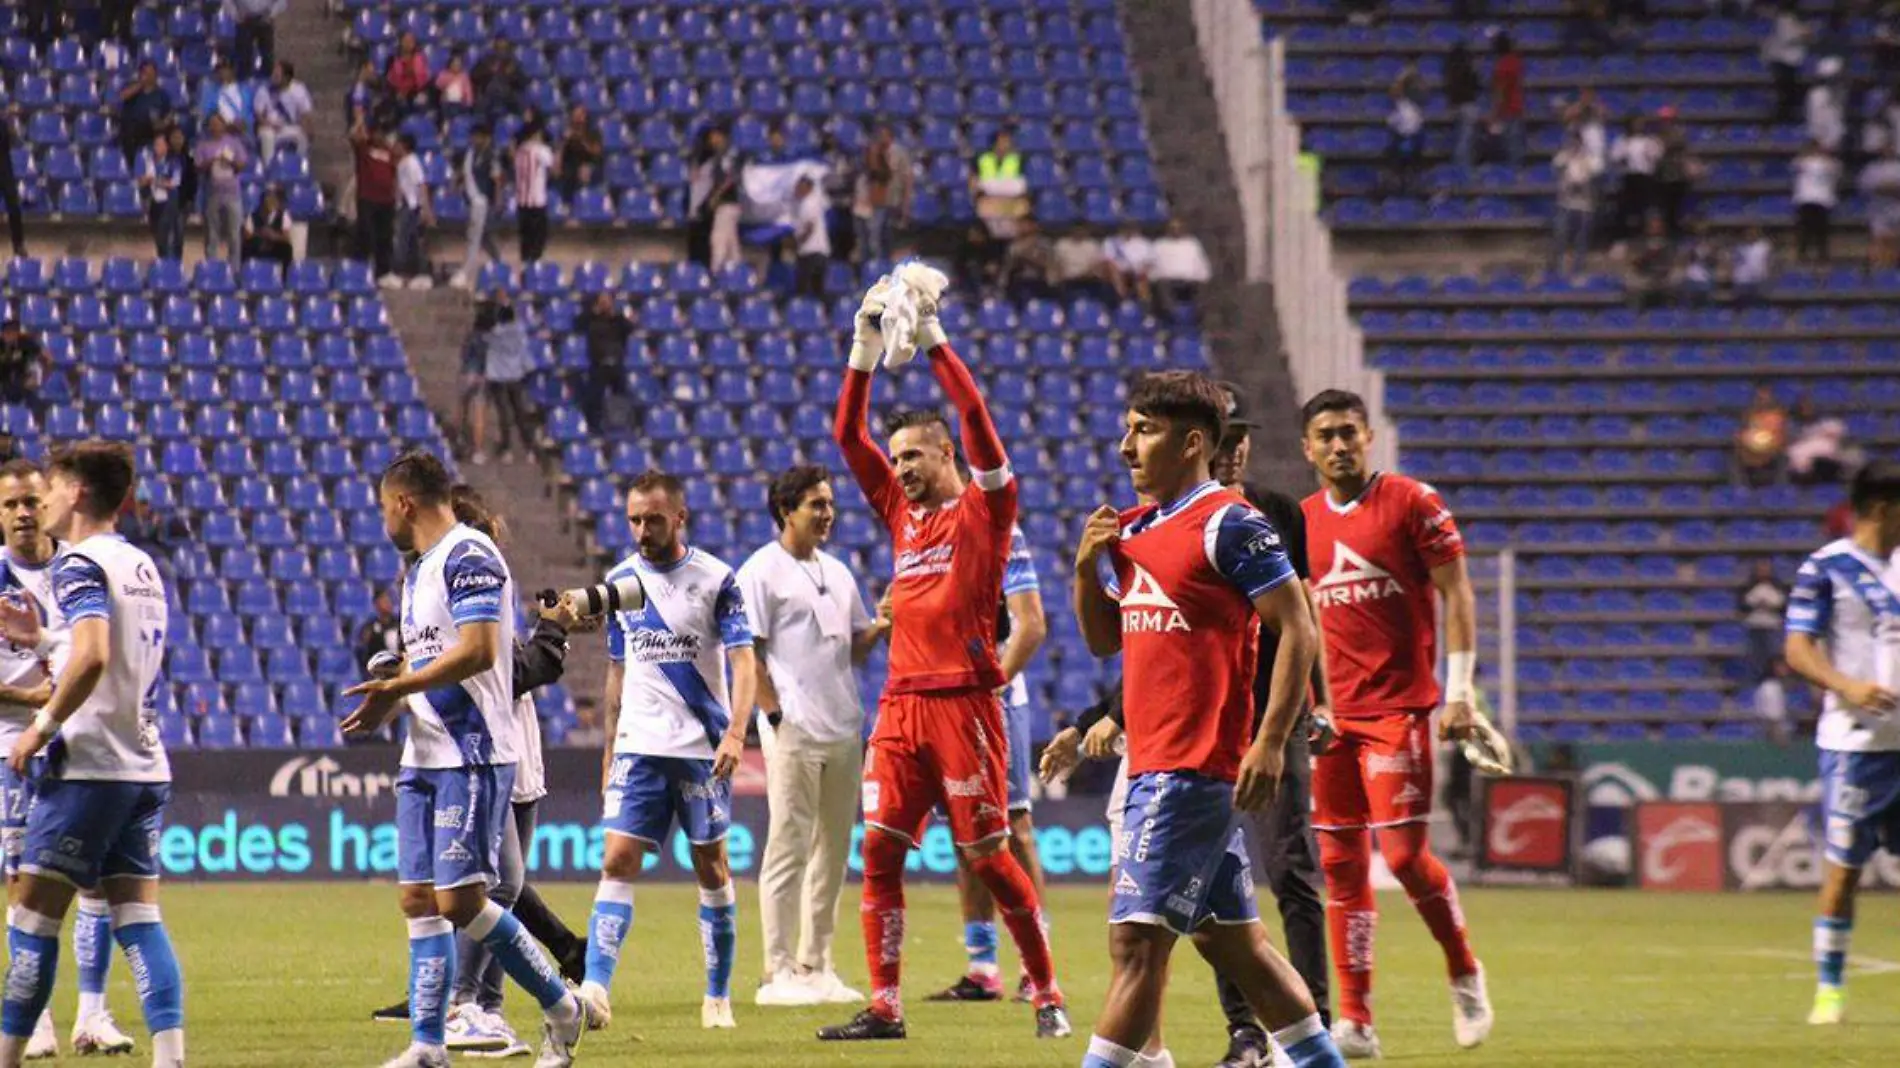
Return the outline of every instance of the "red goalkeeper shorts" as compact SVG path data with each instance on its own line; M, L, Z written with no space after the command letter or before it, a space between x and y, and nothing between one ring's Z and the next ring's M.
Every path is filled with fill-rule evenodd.
M879 719L870 742L863 771L862 804L865 824L899 835L915 846L920 843L932 810L940 805L946 811L955 845L969 846L1007 833L1007 745L1001 701L991 691L981 690L886 695L881 703Z
M1337 717L1334 721L1338 736L1331 747L1312 761L1313 828L1317 830L1345 830L1391 826L1427 820L1432 810L1434 749L1430 713L1391 712L1362 717Z

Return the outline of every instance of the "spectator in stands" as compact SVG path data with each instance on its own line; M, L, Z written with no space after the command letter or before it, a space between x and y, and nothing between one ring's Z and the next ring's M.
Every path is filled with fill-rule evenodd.
M137 79L120 90L119 129L119 143L128 167L133 164L139 152L152 142L172 116L171 99L160 84L156 65L148 60L139 65Z
M198 200L200 186L198 163L189 148L185 130L179 124L172 124L161 134L168 143L171 156L179 160L182 173L178 193L181 217L189 213Z
M1808 44L1813 33L1801 16L1797 0L1782 0L1760 49L1761 60L1769 66L1774 80L1776 99L1775 121L1786 123L1797 121L1802 103L1801 70L1806 60Z
M210 116L205 135L195 148L196 161L204 180L205 255L208 259L225 258L235 261L241 257L240 246L245 216L240 178L252 159L242 138L229 128L221 111Z
M1810 140L1793 162L1794 177L1792 198L1796 208L1796 259L1800 262L1828 263L1830 257L1831 213L1837 202L1841 165L1836 156L1816 141Z
M495 325L497 306L493 298L477 301L473 320L462 347L458 420L455 425L455 449L458 457L471 458L485 440L486 414L486 356L488 339Z
M53 361L39 340L25 331L18 319L9 318L0 323L0 403L28 406L37 416L45 412L40 391L53 371Z
M503 464L513 462L513 438L519 437L524 452L532 448L532 442L524 382L530 370L525 326L505 292L496 297L495 326L488 336L484 372L489 400L495 408L499 441L498 457ZM478 465L486 461L478 443L473 460Z
M1863 169L1859 181L1860 192L1867 198L1870 239L1868 252L1870 269L1891 269L1900 258L1900 144L1890 144L1880 159Z
M1604 110L1593 87L1583 87L1576 99L1564 105L1562 112L1566 133L1576 135L1599 177L1599 187L1603 177L1607 175L1609 163L1608 138ZM1599 188L1600 194L1607 191Z
M582 188L595 185L600 177L600 170L605 154L602 134L584 107L576 106L570 110L560 149L560 182L563 196L571 204Z
M1199 238L1187 233L1180 219L1171 217L1162 237L1153 242L1154 258L1151 278L1157 314L1170 318L1179 306L1196 304L1202 287L1211 281L1211 264Z
M408 114L426 106L433 81L427 55L420 48L415 33L405 32L399 37L396 53L389 61L384 74L385 81L396 100Z
M521 259L524 265L537 262L544 256L549 236L549 187L555 160L553 150L548 146L544 129L539 120L531 120L523 129L514 156L514 178Z
M609 396L625 398L625 349L634 333L635 325L627 313L615 307L613 293L603 290L594 295L588 307L576 320L576 329L585 340L588 365L584 380L572 383L590 430L598 435L608 430L607 400Z
M404 132L397 139L395 242L394 273L412 289L426 290L433 287L426 249L426 232L435 222L432 198L415 137Z
M1655 173L1662 155L1662 143L1645 115L1632 116L1625 132L1617 138L1611 149L1611 160L1621 174L1615 211L1617 241L1626 240L1642 231L1649 215L1655 208Z
M1501 145L1505 157L1512 166L1521 166L1525 152L1524 120L1525 112L1525 69L1523 57L1516 49L1512 35L1507 31L1500 31L1494 37L1492 47L1491 95L1492 99L1489 129L1492 138Z
M1053 243L1053 283L1064 297L1086 296L1099 298L1113 295L1113 291L1107 280L1110 266L1104 251L1104 243L1085 230L1070 230L1057 237ZM1146 285L1146 271L1142 275L1144 289Z
M355 257L371 262L379 284L392 288L400 282L393 270L396 200L397 151L383 128L368 129L360 121L350 135L354 150L357 211Z
M1686 128L1677 121L1674 107L1666 107L1659 113L1664 123L1661 132L1662 152L1657 164L1655 187L1657 205L1672 241L1681 237L1692 193L1705 168L1691 147Z
M1668 302L1674 282L1675 255L1665 225L1659 215L1650 214L1644 237L1629 254L1626 276L1626 289L1633 307L1640 309L1662 305Z
M1051 282L1054 264L1053 246L1032 214L1019 220L1014 231L1016 235L1009 243L1003 259L1002 281L1010 297L1017 302L1052 296Z
M715 273L742 260L739 229L742 214L740 180L743 161L731 142L729 132L720 125L707 130L705 145L705 175L707 191L702 209L708 221L708 265Z
M161 259L183 260L185 202L182 193L184 161L172 152L170 138L157 136L140 153L135 166L135 179L145 202L157 257Z
M468 220L466 226L466 251L463 266L451 277L450 284L458 288L468 288L479 275L483 251L495 262L502 262L502 256L494 232L499 223L509 168L504 165L502 152L495 143L491 127L484 121L476 124L471 131L470 146L463 158L460 170L461 186L468 205Z
M1102 243L1103 277L1113 289L1118 300L1127 300L1132 294L1145 305L1152 303L1153 295L1151 280L1155 258L1154 245L1141 231L1137 222L1125 218L1116 233Z
M794 186L793 235L796 251L794 291L800 295L822 300L831 256L831 246L825 214L825 200L810 176L799 176Z
M1764 487L1779 480L1788 438L1788 413L1767 385L1757 387L1755 397L1735 435L1734 452L1736 475L1743 486Z
M260 76L272 70L275 64L274 20L286 9L286 0L223 0L222 12L236 22L233 49L237 73L246 80Z
M246 259L262 259L276 261L286 272L293 262L293 248L290 234L291 220L285 205L282 189L274 184L267 187L262 196L258 207L246 224L244 238L244 254Z
M444 113L451 116L465 113L473 109L476 100L473 80L467 71L465 54L459 49L450 54L444 69L435 76L434 87L438 102Z
M515 56L512 43L504 39L496 42L476 64L472 74L478 108L491 125L496 124L503 118L521 111L528 86L528 79Z
M1787 449L1788 471L1793 482L1805 485L1837 484L1846 480L1865 462L1865 451L1850 442L1846 423L1835 416L1818 416L1810 400L1805 398L1797 405L1795 417L1796 432Z
M865 151L863 160L864 210L858 217L860 221L859 241L864 259L878 260L890 259L893 229L903 229L909 226L914 194L914 169L910 153L897 139L889 122L879 122Z
M1807 136L1831 153L1839 153L1846 133L1846 104L1849 87L1843 76L1844 65L1841 59L1831 56L1819 62L1816 69L1819 80L1807 91L1805 110Z
M373 603L375 615L358 627L354 640L354 655L358 665L365 665L378 653L398 653L401 649L401 621L397 614L390 592L386 589L377 590Z
M857 247L855 218L863 196L858 154L846 150L833 134L825 133L820 138L820 155L825 167L821 188L827 204L827 224L834 259L844 262L854 262L860 253Z
M1386 172L1383 183L1388 190L1407 196L1412 192L1421 165L1424 119L1419 102L1406 88L1404 76L1389 89L1391 105L1386 118L1388 137L1385 153Z
M28 253L25 238L20 185L12 160L12 153L16 142L11 116L0 110L0 200L4 205L14 257L26 257Z
M346 94L345 120L351 129L360 124L368 128L391 125L395 118L393 105L385 82L371 60L365 60L360 66L356 77Z
M227 127L248 140L254 129L254 90L250 83L239 80L234 67L228 60L221 60L215 68L214 77L205 81L201 87L197 115L200 123L206 123L214 116L221 118Z
M1747 684L1752 687L1771 677L1780 655L1788 598L1787 588L1775 577L1772 560L1759 559L1754 562L1750 579L1739 592L1738 604L1743 616L1746 638Z
M1593 56L1599 56L1619 48L1620 42L1615 31L1615 22L1607 0L1567 0L1566 7L1569 13L1562 36L1562 44L1565 49Z
M1731 273L1724 256L1728 251L1709 235L1706 225L1698 220L1690 224L1688 240L1684 243L1679 291L1687 302L1694 305L1700 305L1713 295L1715 291L1729 280Z
M313 109L313 103L307 88L296 76L294 65L287 61L281 61L274 66L268 84L258 90L254 100L257 122L260 158L267 162L273 159L280 146L292 147L300 154L308 156L309 142L303 123Z
M970 184L978 216L997 238L1007 240L1016 232L1018 222L1027 216L1029 209L1028 186L1023 174L1021 154L1015 146L1012 130L1002 126L996 132L989 148L978 156Z
M1459 168L1469 170L1475 162L1483 85L1466 42L1461 39L1453 43L1443 62L1441 76L1445 97L1455 116L1455 132L1452 162Z
M1589 254L1593 221L1596 215L1599 168L1596 161L1578 133L1567 131L1563 145L1552 162L1557 183L1554 239L1549 268L1551 272L1576 276L1582 273Z
M1771 284L1773 273L1773 244L1760 226L1751 226L1742 242L1735 246L1731 274L1735 295L1738 300L1752 301L1758 299Z

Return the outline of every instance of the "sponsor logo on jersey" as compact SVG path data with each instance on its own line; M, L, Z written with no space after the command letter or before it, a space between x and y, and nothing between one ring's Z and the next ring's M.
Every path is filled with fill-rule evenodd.
M919 549L909 549L898 554L893 563L894 580L943 574L951 569L955 545L947 543Z
M1178 605L1166 592L1152 575L1139 564L1135 562L1131 584L1120 599L1122 630L1124 634L1187 632L1191 629Z
M697 634L643 628L632 631L625 636L625 651L627 656L641 663L664 663L689 662L697 659L702 643Z
M1335 542L1333 566L1329 573L1314 584L1315 601L1321 608L1375 601L1406 593L1403 585L1388 571L1372 563L1344 542Z
M1647 803L1638 809L1637 828L1640 848L1638 882L1644 889L1713 891L1723 889L1723 850L1719 808L1712 804Z

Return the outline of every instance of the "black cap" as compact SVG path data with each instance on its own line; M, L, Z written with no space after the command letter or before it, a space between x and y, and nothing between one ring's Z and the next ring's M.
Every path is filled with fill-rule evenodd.
M1228 397L1227 424L1230 429L1252 429L1256 424L1247 418L1244 400L1244 392L1239 385L1230 381L1220 380L1215 383L1221 387Z

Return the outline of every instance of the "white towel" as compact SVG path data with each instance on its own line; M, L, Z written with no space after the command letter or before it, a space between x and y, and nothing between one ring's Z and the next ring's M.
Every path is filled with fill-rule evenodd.
M915 357L918 344L917 329L926 314L935 315L941 296L948 283L948 278L943 272L918 261L906 261L895 268L891 276L883 314L880 323L884 344L884 365L890 369L900 368Z

